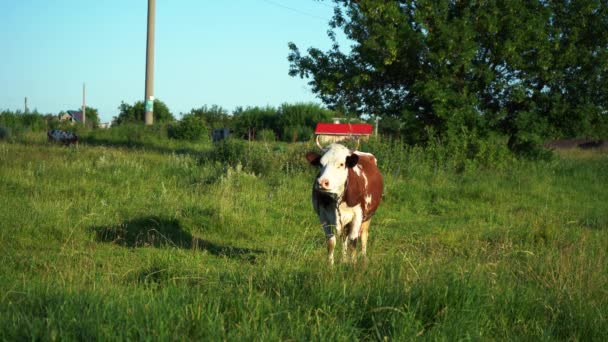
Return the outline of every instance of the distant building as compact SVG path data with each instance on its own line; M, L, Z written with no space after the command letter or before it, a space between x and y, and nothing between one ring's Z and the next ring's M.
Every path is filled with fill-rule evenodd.
M104 123L100 123L99 125L99 128L104 129L110 128L112 124L112 122L108 122Z
M81 111L69 110L65 114L59 117L59 119L61 122L82 123L83 119L83 116Z

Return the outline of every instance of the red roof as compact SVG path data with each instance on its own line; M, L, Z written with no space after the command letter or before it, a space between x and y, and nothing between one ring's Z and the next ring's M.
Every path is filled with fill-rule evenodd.
M374 127L370 124L352 124L346 123L342 124L328 123L318 123L315 130L315 134L334 135L371 135Z
M82 112L81 111L69 110L67 112L74 120L78 122L82 122L83 120Z

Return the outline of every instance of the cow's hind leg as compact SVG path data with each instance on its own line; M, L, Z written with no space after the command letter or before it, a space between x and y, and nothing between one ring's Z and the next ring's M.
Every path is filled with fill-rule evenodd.
M342 262L344 263L348 262L348 253L347 253L349 249L349 241L348 234L345 233L341 235L342 243Z
M360 235L361 243L361 253L364 257L366 256L367 242L369 230L369 227L371 220L369 220L362 223Z
M348 248L350 256L350 261L354 263L356 262L357 252L357 239L353 239L347 238L348 242Z
M332 235L331 237L327 237L326 240L328 255L328 262L330 266L333 266L334 262L334 257L333 255L335 247L336 241L336 237Z
M351 233L353 229L355 229L353 224L351 223L344 227L341 237L343 245L342 252L342 262L346 263L351 262L356 262L356 251L357 239L351 239Z

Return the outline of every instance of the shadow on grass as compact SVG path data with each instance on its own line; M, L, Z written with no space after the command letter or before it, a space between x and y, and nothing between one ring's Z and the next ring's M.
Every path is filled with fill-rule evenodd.
M222 256L230 258L235 258L254 263L257 255L264 252L261 250L216 244L216 243L193 236L182 228L178 220L174 219L168 219L155 216L147 216L123 222L122 224L111 226L98 226L90 228L95 234L97 241L113 243L127 247L173 247L196 250L203 250L215 256Z

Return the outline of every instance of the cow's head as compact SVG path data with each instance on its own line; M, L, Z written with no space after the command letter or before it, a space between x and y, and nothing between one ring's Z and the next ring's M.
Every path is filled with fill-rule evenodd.
M348 175L348 168L352 168L356 166L358 161L358 156L342 145L334 143L328 146L322 156L314 152L309 152L305 155L311 165L320 166L320 171L314 184L314 188L319 191L334 195L339 197L345 190L345 185Z

